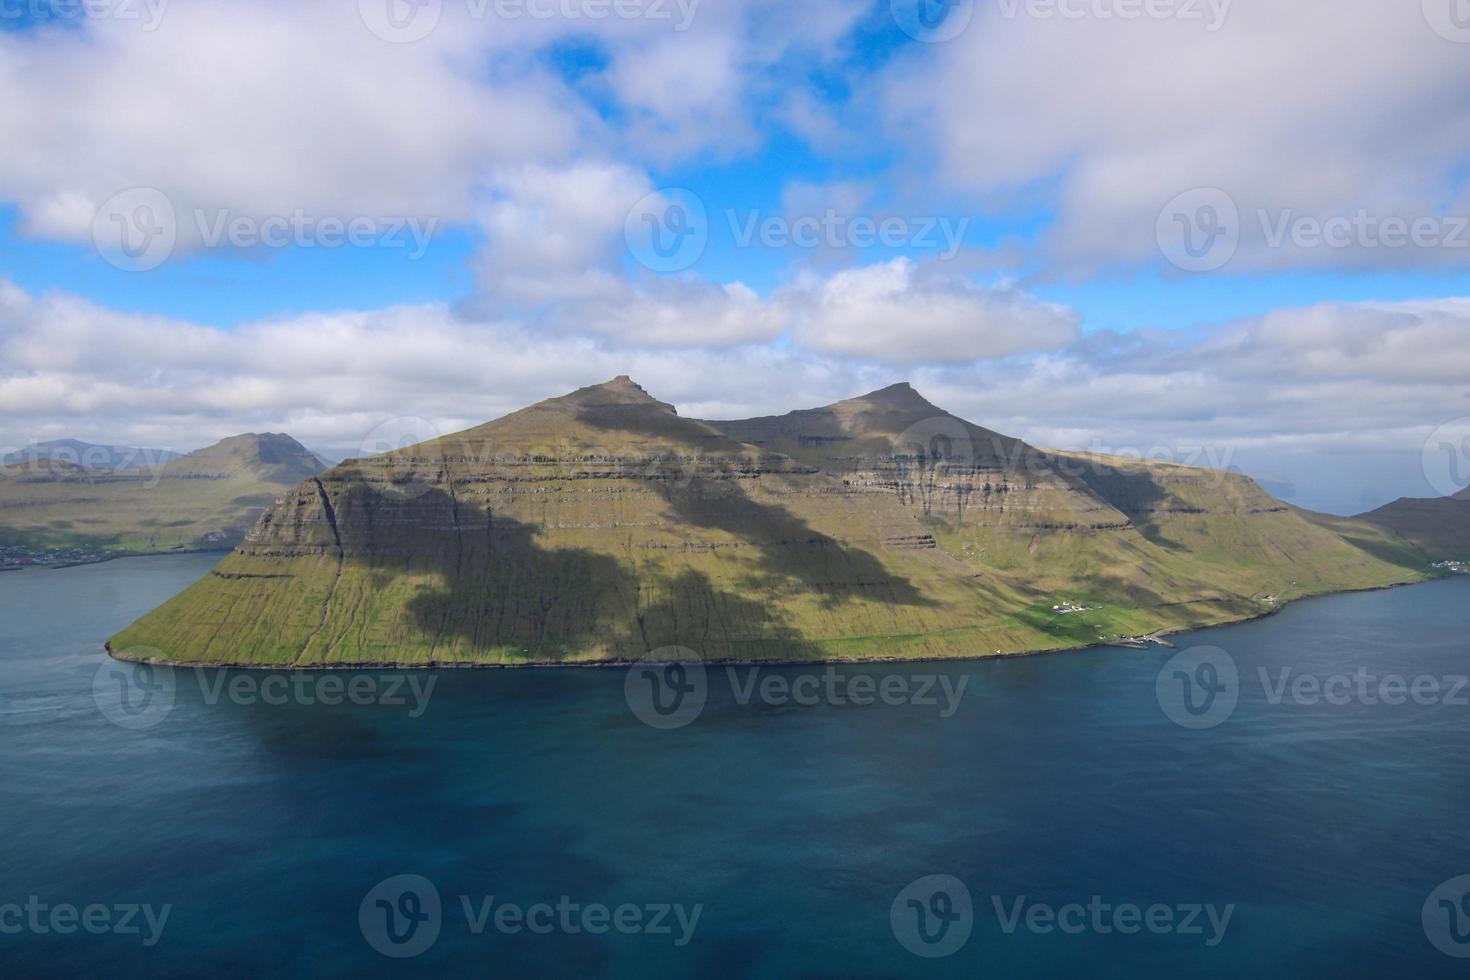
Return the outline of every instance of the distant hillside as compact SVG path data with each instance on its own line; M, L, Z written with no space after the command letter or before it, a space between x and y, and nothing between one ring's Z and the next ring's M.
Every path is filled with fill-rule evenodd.
M89 468L59 460L41 460L0 467L0 546L51 550L76 547L143 553L182 549L226 549L239 543L245 533L282 491L323 469L317 459L288 435L247 433L177 458L155 470Z
M1360 515L1357 519L1386 529L1415 543L1436 560L1470 560L1470 487L1451 497L1437 498L1402 498L1370 512Z
M211 446L185 455L168 464L162 472L169 478L243 478L289 486L318 473L324 468L321 460L289 435L276 433L248 433L227 438Z
M956 418L903 384L822 408L757 419L709 422L683 418L624 376L440 439L335 467L290 489L212 573L111 640L116 653L182 662L303 665L472 663L511 664L627 660L675 644L712 659L793 660L949 657L1076 647L1129 635L1232 621L1269 612L1286 600L1310 594L1418 580L1428 573L1423 554L1378 527L1350 522L1332 528L1272 498L1244 475L1109 457L1047 452Z
M0 465L12 465L44 460L60 461L96 469L148 469L157 467L179 458L181 454L166 450L96 444L74 439L62 439L35 443L0 458Z

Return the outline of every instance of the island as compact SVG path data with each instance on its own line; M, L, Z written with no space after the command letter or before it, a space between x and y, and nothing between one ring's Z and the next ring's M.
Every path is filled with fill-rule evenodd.
M1315 514L1281 503L1244 475L1163 462L1042 449L956 417L902 383L821 408L732 422L687 419L624 376L537 404L463 432L369 458L353 459L299 481L266 510L238 547L200 581L109 640L114 657L161 663L317 668L326 667L623 663L651 656L730 662L797 662L979 657L1074 648L1263 616L1304 595L1412 583L1438 574L1420 547L1378 524Z

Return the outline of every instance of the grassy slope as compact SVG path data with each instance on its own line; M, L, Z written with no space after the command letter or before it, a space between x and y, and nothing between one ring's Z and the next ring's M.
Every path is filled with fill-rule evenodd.
M39 461L0 468L0 544L52 549L82 547L144 553L182 549L227 548L236 544L278 495L321 466L289 436L237 436L173 461L155 471L90 469L63 462Z
M1422 578L1423 557L1375 530L1353 526L1379 553L1270 498L1247 478L1159 464L1042 453L1010 440L998 455L980 449L962 465L920 463L893 450L891 434L939 411L902 391L807 418L708 424L682 419L623 383L569 395L430 445L340 466L295 488L212 574L112 639L120 655L180 661L273 664L578 662L636 657L666 645L683 645L710 659L812 660L846 658L971 656L1079 646L1109 635L1198 626L1266 613L1265 599L1385 585ZM1100 609L1059 616L1049 607L1066 598Z
M1470 488L1452 497L1438 498L1403 498L1370 512L1360 515L1357 520L1378 526L1414 543L1436 560L1470 561Z

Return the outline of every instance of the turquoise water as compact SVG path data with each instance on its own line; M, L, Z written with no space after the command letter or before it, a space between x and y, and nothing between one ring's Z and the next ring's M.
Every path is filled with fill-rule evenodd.
M655 729L630 709L623 670L450 671L412 675L427 703L398 687L406 703L336 704L315 674L298 693L266 703L267 674L171 673L172 697L126 704L100 640L205 572L209 558L182 556L0 574L0 972L13 976L381 975L878 976L1464 976L1467 963L1439 951L1430 931L1457 952L1470 907L1431 903L1430 930L1420 916L1435 888L1470 869L1470 690L1450 691L1470 667L1470 578L1299 603L1273 618L1176 639L1223 649L1237 674L1234 711L1213 727L1191 730L1170 719L1218 721L1219 707L1192 716L1166 693L1179 681L1166 651L1111 650L964 665L767 669L777 688L741 702L749 677L710 671L704 708L683 728ZM1011 911L1086 905L1095 897L1110 908L1163 906L1180 923L1193 905L1231 910L1224 929L1123 932L1110 912L1072 932L1005 926ZM1355 674L1434 678L1441 694L1397 705L1290 693L1297 679ZM932 681L938 703L793 703L781 686L809 676L848 695L854 676L900 676L911 694ZM564 903L626 912L626 931L589 932L597 918L557 920L547 934L488 925L476 934L471 911ZM428 893L379 882L406 873L431 882L441 902L437 938L412 958L381 956L390 911L401 939L412 915L431 916ZM97 931L58 935L47 917L58 907L94 907ZM170 908L160 931L116 932L127 907ZM393 675L369 675L362 690L388 702ZM973 912L950 883L936 905L932 875L963 882ZM1222 685L1194 660L1178 662L1182 677ZM430 937L426 926L389 950L401 953ZM969 936L946 958L914 956L955 942Z

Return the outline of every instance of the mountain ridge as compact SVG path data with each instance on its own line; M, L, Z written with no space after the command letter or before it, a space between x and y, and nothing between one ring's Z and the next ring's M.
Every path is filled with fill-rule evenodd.
M1400 498L1388 504L1357 516L1357 520L1381 527L1415 544L1436 560L1470 561L1470 487L1451 496L1436 498Z
M341 464L290 488L211 574L113 638L110 648L120 657L175 662L317 666L370 663L492 665L623 662L677 646L710 660L767 661L973 656L1086 646L1105 638L1250 618L1300 595L1425 578L1418 552L1369 525L1326 526L1275 500L1242 475L1118 458L1044 451L943 412L905 384L782 416L712 422L683 418L624 375L415 446ZM1056 610L1062 599L1082 601L1090 612L1071 618Z
M0 458L0 466L18 465L45 459L64 461L95 469L146 469L162 465L183 455L169 450L101 444L70 438L64 438L33 443Z

